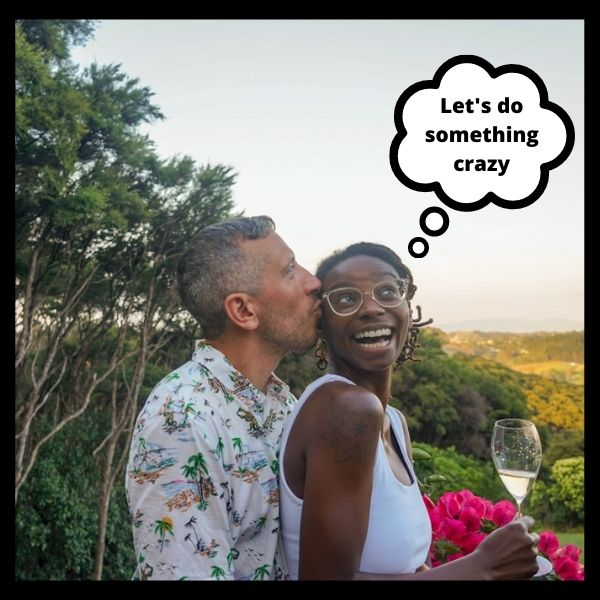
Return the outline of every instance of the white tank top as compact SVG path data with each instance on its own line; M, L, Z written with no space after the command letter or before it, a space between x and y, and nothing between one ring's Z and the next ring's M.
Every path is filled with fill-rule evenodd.
M412 573L425 562L431 541L431 524L419 489L411 462L408 458L403 428L399 412L387 406L386 412L390 420L392 429L401 450L403 458L413 481L412 485L402 484L394 475L386 455L381 437L378 441L377 446L367 534L361 555L360 572L391 574ZM304 403L320 385L334 381L355 383L339 375L328 374L311 383L302 394L284 426L280 456L280 506L281 532L291 579L298 579L300 527L303 500L294 495L287 483L284 466L284 455L291 428Z

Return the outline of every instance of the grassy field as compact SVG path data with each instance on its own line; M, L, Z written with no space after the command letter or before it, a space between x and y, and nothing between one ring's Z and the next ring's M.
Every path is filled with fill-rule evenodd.
M575 545L581 549L582 551L579 561L584 564L584 554L583 550L584 546L584 533L563 533L555 532L560 541L561 546L567 544L571 544Z
M561 381L565 381L579 385L584 385L584 364L556 361L546 361L546 362L511 365L510 368L523 373L530 373Z

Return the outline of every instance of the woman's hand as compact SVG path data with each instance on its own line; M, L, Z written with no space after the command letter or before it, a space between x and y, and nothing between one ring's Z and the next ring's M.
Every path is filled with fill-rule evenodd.
M536 559L536 547L539 540L538 534L531 532L534 521L530 515L514 520L492 532L475 550L472 556L487 579L523 579L533 577L537 571L538 567Z
M516 520L494 531L469 555L454 561L449 562L432 569L423 564L415 573L403 575L387 575L367 573L359 573L356 579L402 580L494 580L503 579L507 580L528 579L537 573L536 548L540 536L530 531L534 521L531 517L527 516Z

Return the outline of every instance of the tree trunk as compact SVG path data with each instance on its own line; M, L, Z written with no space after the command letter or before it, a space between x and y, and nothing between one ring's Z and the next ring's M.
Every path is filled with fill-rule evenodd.
M112 464L118 439L118 435L113 435L106 450L100 488L98 534L98 539L96 548L95 563L93 577L94 580L101 580L106 539L106 532L112 487L111 480Z

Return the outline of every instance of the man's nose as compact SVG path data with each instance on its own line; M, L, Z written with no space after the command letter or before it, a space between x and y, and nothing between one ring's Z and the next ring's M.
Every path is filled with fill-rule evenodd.
M307 270L302 267L305 273L305 277L304 288L306 295L315 294L321 287L321 281L317 277L313 275Z

